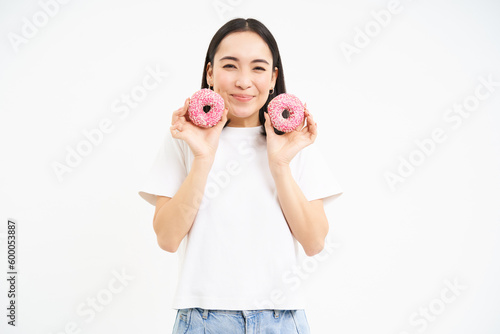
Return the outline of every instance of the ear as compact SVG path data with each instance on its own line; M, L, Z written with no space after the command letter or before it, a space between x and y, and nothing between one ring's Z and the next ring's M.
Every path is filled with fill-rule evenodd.
M206 69L207 71L207 78L206 76L207 83L213 82L212 77L213 79L213 70L212 66L210 62L208 62L207 65ZM213 86L213 85L214 84L210 85Z
M278 74L278 69L276 66L273 72L271 80L272 86L273 87L275 87Z

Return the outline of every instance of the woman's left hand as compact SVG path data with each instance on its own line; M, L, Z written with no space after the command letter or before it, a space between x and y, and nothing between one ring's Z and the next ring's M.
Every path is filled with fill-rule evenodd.
M267 138L267 148L269 164L271 169L281 167L289 164L290 162L300 150L314 142L317 136L317 126L312 116L307 109L305 104L304 106L305 110L304 121L293 131L281 135L277 135L272 127L268 113L264 111L265 121L266 119L265 126ZM306 122L308 123L304 126Z

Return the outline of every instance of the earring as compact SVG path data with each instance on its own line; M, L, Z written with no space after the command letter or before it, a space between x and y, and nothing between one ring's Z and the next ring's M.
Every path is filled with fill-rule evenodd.
M212 90L210 83L208 86L208 89Z
M274 86L273 89L269 91L269 93L271 96L274 92Z

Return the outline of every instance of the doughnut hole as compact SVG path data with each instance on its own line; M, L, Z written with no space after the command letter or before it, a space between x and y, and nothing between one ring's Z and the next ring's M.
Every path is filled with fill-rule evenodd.
M211 106L210 105L206 105L203 107L203 111L206 113L207 113L211 110Z
M289 118L290 114L290 111L286 109L284 111L283 109L282 116L285 120L286 119Z

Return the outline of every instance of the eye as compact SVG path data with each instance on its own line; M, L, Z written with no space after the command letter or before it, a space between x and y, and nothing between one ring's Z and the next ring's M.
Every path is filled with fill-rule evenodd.
M227 64L222 67L224 68L232 68L230 67L234 68L236 67L232 64Z
M261 67L256 67L255 69L261 70L265 71L265 68Z

